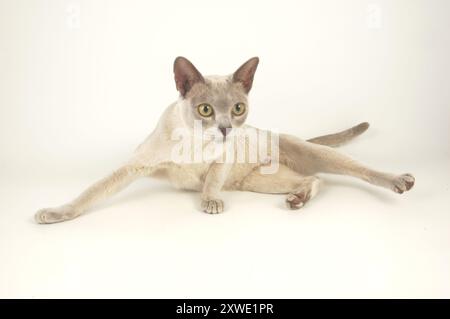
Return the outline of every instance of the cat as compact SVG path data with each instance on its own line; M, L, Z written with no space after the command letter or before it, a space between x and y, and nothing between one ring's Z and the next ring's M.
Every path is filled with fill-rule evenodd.
M174 72L176 88L180 97L164 111L155 129L137 149L131 159L111 174L93 185L72 201L59 207L41 209L35 215L35 220L39 223L54 223L69 220L79 216L95 203L121 190L139 177L152 177L168 179L175 187L201 192L200 206L202 211L211 214L221 213L224 209L224 204L220 196L221 190L235 190L277 194L287 194L286 203L289 209L300 209L319 192L321 181L315 174L322 173L343 174L359 178L374 185L381 186L400 194L411 189L416 181L411 174L391 174L369 168L336 151L333 147L344 143L363 133L370 125L365 122L339 133L317 137L306 141L296 137L257 129L245 123L249 111L248 98L259 61L257 57L251 58L230 75L224 76L203 76L189 60L183 57L176 57L174 64ZM257 156L256 160L250 161L247 155L256 150L252 147L245 151L245 161L223 161L219 157L188 162L174 160L174 151L180 143L174 139L173 133L180 128L188 133L188 141L193 135L196 123L214 135L213 139L201 142L199 150L204 151L208 145L232 145L232 151L236 144L229 144L231 133L244 129L253 130L257 133L267 133L276 141L263 156ZM261 169L272 167L272 171L264 173ZM244 145L249 144L246 136ZM188 145L188 149L194 148Z

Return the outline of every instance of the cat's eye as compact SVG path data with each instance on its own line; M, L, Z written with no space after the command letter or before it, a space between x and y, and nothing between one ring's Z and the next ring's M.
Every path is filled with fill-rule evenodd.
M206 103L201 103L203 104L198 105L197 109L198 109L199 114L204 117L208 117L212 116L213 112L213 110L212 106Z
M238 103L237 103L233 106L232 113L237 116L239 116L245 113L246 107L246 105L244 103L240 102Z

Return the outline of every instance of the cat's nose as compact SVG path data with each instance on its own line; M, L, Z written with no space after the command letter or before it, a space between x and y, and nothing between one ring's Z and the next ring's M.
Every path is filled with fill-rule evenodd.
M228 133L231 133L229 132L233 129L232 128L231 126L227 127L224 127L220 126L218 127L224 137L226 137Z

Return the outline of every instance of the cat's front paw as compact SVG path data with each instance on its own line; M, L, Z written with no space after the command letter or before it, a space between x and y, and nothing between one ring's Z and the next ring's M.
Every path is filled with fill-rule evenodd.
M415 182L415 178L410 174L405 174L397 176L392 180L392 190L397 193L401 194L406 191L408 191L413 187Z
M202 199L201 206L202 211L209 214L215 214L222 213L224 209L224 205L222 200L218 199Z
M67 205L62 206L53 208L45 208L38 211L34 216L36 222L40 224L56 223L72 219L79 215L73 206Z

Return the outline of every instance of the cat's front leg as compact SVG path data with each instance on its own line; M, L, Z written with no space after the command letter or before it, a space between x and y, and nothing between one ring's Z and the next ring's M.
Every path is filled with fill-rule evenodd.
M212 163L207 172L204 183L202 192L201 201L201 209L205 212L211 214L215 214L223 212L224 208L224 204L222 199L220 199L220 192L227 178L229 172L231 168L232 164L228 163Z
M82 214L82 210L78 209L74 206L70 204L66 204L58 207L49 208L45 208L38 211L34 216L37 223L43 224L47 224L60 222L73 219L77 217Z
M144 168L129 166L123 166L115 171L110 175L97 182L86 190L74 200L67 204L61 206L41 209L35 215L35 221L41 224L45 224L61 222L73 219L79 216L83 213L95 203L118 192L141 175L145 170Z

